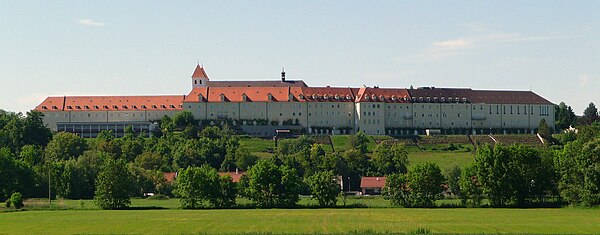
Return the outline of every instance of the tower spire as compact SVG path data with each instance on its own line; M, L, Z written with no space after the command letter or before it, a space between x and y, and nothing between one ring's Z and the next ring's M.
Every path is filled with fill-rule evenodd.
M281 81L283 82L287 81L285 79L285 72L283 66L282 68L281 77Z

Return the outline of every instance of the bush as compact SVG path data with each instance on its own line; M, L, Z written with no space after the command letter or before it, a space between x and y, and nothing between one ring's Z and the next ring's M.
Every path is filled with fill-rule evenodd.
M12 194L10 200L11 204L17 209L22 209L20 208L24 207L23 198L21 193L20 192L16 192Z
M7 199L5 203L6 207L9 208L11 207L11 200L9 199Z

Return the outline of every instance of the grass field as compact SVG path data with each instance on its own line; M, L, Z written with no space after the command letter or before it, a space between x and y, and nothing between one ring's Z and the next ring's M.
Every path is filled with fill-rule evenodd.
M576 209L572 208L554 209L415 209L393 208L371 208L367 209L252 209L216 210L123 210L119 211L87 210L31 211L0 213L0 233L11 234L79 234L83 233L108 234L231 234L250 233L299 234L364 232L369 231L378 232L411 233L420 229L432 233L459 233L466 234L485 233L520 234L524 233L537 234L591 234L600 232L600 209Z
M471 164L474 159L474 155L470 152L409 152L408 156L409 164L411 165L415 165L422 162L428 161L437 163L443 172L455 166L458 166L462 168Z

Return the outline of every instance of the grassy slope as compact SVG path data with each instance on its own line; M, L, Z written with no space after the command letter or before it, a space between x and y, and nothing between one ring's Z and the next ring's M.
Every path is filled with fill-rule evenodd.
M280 209L228 210L140 210L118 211L86 210L44 211L31 211L8 213L0 213L0 233L15 234L52 234L97 233L177 234L186 233L226 234L256 232L286 233L339 233L368 230L398 232L411 232L423 227L433 233L570 233L595 233L600 231L600 211L596 209L575 209L571 208L555 209L422 209L376 208L374 209Z
M474 158L473 154L469 152L409 152L408 156L410 165L415 165L422 162L428 161L437 163L440 167L443 172L455 166L458 166L462 168L469 165L473 162Z

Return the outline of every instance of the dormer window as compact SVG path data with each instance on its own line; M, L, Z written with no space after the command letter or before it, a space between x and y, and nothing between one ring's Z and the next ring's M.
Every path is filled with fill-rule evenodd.
M132 106L133 109L137 109L137 106L136 105L132 105Z
M223 102L224 102L226 97L225 96L225 95L221 93L220 96L220 101Z
M303 94L299 94L299 98L301 99L305 99L304 95Z
M143 109L147 109L147 106L145 105L141 105L142 110Z
M90 109L90 107L86 105L86 106L83 107L86 109Z
M52 109L56 110L57 108L58 110L57 106L52 106Z
M326 100L330 98L329 97L327 94L324 94L323 96L323 100L324 99Z
M125 105L123 105L122 107L123 109L127 109L129 108Z
M47 107L46 106L42 106L42 109L47 109Z
M441 97L440 100L441 102L445 102L445 97Z
M382 95L380 95L379 98L382 102L383 101L385 100L385 97Z
M456 101L458 103L460 100L459 96L458 98L457 96L455 99L455 103Z
M288 101L294 101L294 95L293 94L289 94L288 97Z
M72 109L72 106L67 106L67 109Z
M76 108L77 109L81 109L81 106L77 105Z
M467 102L467 98L465 96L464 98L463 96L462 101L466 103Z
M267 97L269 101L272 101L273 99L273 97L271 93L268 93L267 96L269 97Z
M158 108L157 105L153 105L151 106L153 109L157 109Z
M119 109L119 107L117 105L113 105L113 109Z
M373 101L377 101L377 96L374 94L372 94L372 97L371 97Z
M247 101L247 96L244 92L242 95L242 101Z
M312 94L312 99L316 99L315 100L319 97L315 94Z
M94 109L99 109L99 106L94 106Z
M162 109L166 109L166 106L165 105L161 105L161 106Z
M347 101L348 100L352 99L351 98L351 97L348 93L346 96Z
M370 98L370 96L366 95L365 98L365 100L369 100Z
M199 97L199 101L202 102L204 99L202 94L199 94L198 97Z
M183 108L183 105L179 105L179 108Z
M431 97L427 97L427 102L431 102Z
M172 109L176 107L174 105L170 105L170 109L171 107Z
M105 109L109 109L109 107L105 105L102 107Z

